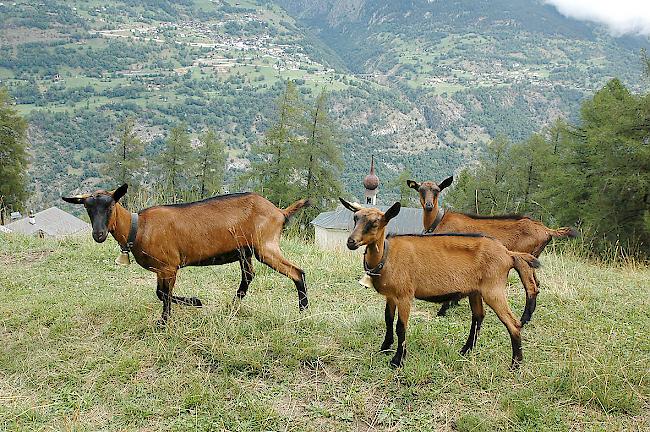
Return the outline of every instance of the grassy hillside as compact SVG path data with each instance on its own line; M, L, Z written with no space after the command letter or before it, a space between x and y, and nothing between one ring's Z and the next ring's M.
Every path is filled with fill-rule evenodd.
M489 310L475 352L465 358L456 353L466 339L471 317L465 301L445 319L435 317L436 305L417 302L408 333L409 356L403 370L391 370L386 355L377 353L383 334L383 303L380 296L356 284L361 272L361 257L321 252L314 247L290 240L282 243L287 256L307 271L312 310L299 315L293 283L256 263L257 276L240 310L233 310L230 302L238 283L238 265L181 270L177 292L201 296L207 306L200 310L173 306L172 320L165 330L155 326L161 307L154 294L154 275L134 265L123 269L112 264L118 249L112 239L100 246L87 239L56 242L0 236L0 340L0 430L389 430L647 430L650 426L650 387L648 369L650 362L650 271L646 268L614 268L588 263L558 252L543 255L542 288L533 322L524 329L524 363L518 372L509 372L510 347L507 332ZM521 313L523 293L517 283L509 288L511 305Z
M185 0L181 1L117 0L107 2L46 0L38 3L21 0L0 3L0 83L7 86L17 102L18 109L30 119L32 202L28 205L37 209L57 201L62 193L78 188L109 187L99 169L110 146L115 125L126 116L136 117L138 133L147 144L147 156L155 155L171 126L185 121L195 137L207 127L214 128L229 147L227 184L247 167L252 143L258 142L274 117L273 103L286 79L296 80L307 100L323 87L331 92L331 111L342 132L342 147L346 165L342 178L349 192L360 197L360 179L367 173L369 156L374 152L383 184L382 197L393 199L399 194L387 184L407 168L420 178L440 178L469 163L491 137L502 132L518 140L560 116L577 115L580 100L615 75L635 90L641 86L640 46L650 47L648 40L613 38L600 27L564 18L551 7L535 0L389 2L382 0L307 2L299 0Z

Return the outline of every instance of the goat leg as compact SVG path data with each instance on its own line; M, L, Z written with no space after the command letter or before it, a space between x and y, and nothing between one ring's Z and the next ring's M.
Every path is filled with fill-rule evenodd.
M460 351L460 355L464 355L475 347L475 346L485 314L481 295L477 293L472 293L469 297L470 306L472 311L472 322L470 332L467 341Z
M387 353L394 341L394 332L393 328L396 305L394 301L386 299L385 316L385 320L386 330L385 337L380 349L380 352L384 352Z
M390 361L390 365L395 368L403 366L404 360L406 356L406 349L405 342L406 332L410 311L410 300L402 300L397 304L398 310L398 316L396 328L396 331L398 339L398 344L396 352L394 356Z

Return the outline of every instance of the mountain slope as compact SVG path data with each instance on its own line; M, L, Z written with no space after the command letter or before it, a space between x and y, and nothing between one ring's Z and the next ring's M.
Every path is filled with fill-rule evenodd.
M641 87L640 47L649 46L647 38L613 38L600 27L565 18L549 6L533 0L447 1L330 0L321 2L280 0L276 3L262 0L185 0L181 2L141 0L94 2L48 0L38 5L24 0L0 5L0 79L17 99L19 109L30 118L33 160L30 174L34 181L34 206L54 202L63 191L106 185L99 169L116 123L126 115L137 117L140 136L147 142L147 155L155 155L170 127L184 121L195 136L206 127L216 128L229 147L228 182L248 165L251 144L259 140L273 118L273 103L286 79L295 79L307 99L324 86L331 91L331 109L344 135L345 186L358 196L371 153L376 154L385 201L397 197L397 188L387 184L407 167L420 178L438 178L471 161L487 140L501 133L519 140L558 117L577 114L581 99L616 75L635 90ZM156 170L150 169L144 176L154 183Z

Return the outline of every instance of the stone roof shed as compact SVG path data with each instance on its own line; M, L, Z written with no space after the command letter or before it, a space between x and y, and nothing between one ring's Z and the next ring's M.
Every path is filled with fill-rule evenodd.
M24 218L6 225L6 228L12 232L27 235L34 235L40 237L50 237L59 238L67 236L86 233L91 231L91 226L82 220L56 207L51 207L28 217Z

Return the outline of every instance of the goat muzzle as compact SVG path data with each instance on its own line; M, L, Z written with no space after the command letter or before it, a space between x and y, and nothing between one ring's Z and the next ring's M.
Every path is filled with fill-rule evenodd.
M102 243L107 239L108 235L108 231L98 231L100 232L93 231L92 236L94 240L98 243Z
M355 240L351 238L348 238L347 243L347 245L348 249L353 250L359 249L358 248L359 246Z

